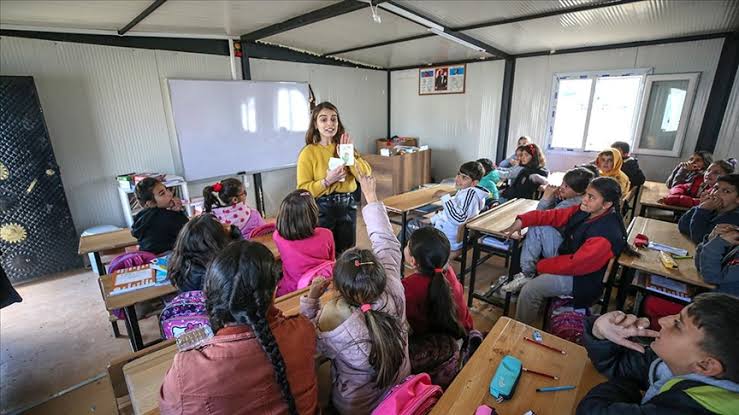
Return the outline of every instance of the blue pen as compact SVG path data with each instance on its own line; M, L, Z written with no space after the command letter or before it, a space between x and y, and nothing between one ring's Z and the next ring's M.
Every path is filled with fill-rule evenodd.
M560 391L571 390L576 388L575 386L567 385L568 386L563 386L545 387L537 388L536 391L539 392L549 392Z

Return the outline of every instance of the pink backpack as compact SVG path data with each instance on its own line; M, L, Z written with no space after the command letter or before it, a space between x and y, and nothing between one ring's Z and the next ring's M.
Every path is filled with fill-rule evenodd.
M590 314L589 309L574 309L572 298L568 297L559 297L552 301L545 319L545 330L550 333L556 336L574 343L582 345L585 321Z
M442 395L442 388L432 384L430 377L427 373L421 373L407 377L401 384L392 387L388 392L377 407L373 410L372 415L423 415L429 413Z
M248 235L243 235L247 239L251 239L255 237L268 234L272 234L276 229L276 223L266 223L251 230Z

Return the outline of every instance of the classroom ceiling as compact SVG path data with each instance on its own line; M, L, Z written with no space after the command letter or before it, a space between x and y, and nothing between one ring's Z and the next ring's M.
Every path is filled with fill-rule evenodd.
M735 31L739 28L739 0L676 1L654 0L569 0L471 1L419 1L397 0L386 3L401 7L469 37L489 47L486 52L475 50L429 32L427 27L378 7L376 11L383 21L375 23L369 4L353 11L259 39L265 42L385 68L393 68L459 60L483 59L503 56L492 48L514 55L566 49ZM128 35L156 34L209 37L240 36L340 2L304 0L288 1L218 1L168 0L134 27ZM152 0L1 0L0 5L0 24L3 29L49 31L83 32L92 30L113 33L123 27L151 4ZM392 42L411 37L403 42Z

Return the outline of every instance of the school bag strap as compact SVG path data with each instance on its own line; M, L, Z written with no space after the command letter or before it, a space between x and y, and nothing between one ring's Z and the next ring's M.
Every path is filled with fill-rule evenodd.
M682 391L697 403L711 413L722 415L729 415L739 413L739 394L725 389L698 381L676 377L666 382L660 389L660 394L669 391Z

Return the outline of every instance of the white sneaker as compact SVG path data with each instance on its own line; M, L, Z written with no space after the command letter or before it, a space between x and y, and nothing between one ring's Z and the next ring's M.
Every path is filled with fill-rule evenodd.
M521 272L519 272L513 276L512 281L506 284L501 289L506 292L516 293L520 291L523 286L528 282L534 278L530 277Z

